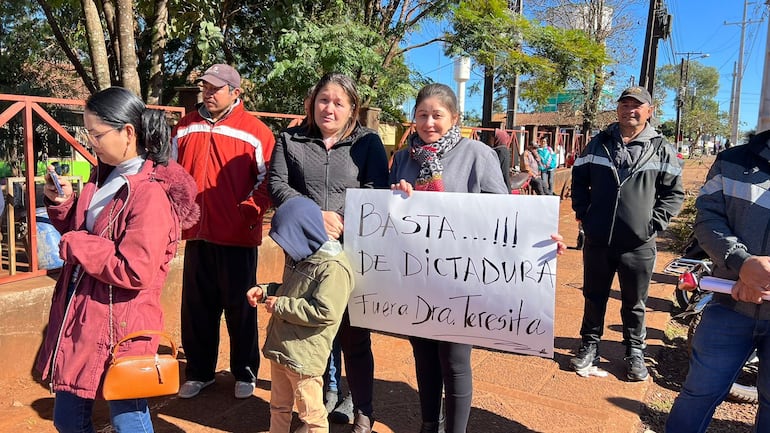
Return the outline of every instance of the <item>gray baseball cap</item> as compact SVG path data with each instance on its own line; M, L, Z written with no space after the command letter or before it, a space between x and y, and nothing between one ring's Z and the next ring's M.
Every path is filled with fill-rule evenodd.
M232 67L226 64L215 64L206 70L203 76L199 77L196 81L205 81L217 87L221 87L227 85L231 86L234 88L240 88L241 80L239 73Z

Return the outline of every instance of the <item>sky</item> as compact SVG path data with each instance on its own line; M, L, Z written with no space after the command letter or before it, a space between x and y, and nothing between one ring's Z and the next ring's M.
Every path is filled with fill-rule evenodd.
M729 111L733 79L733 68L738 60L744 4L741 0L664 0L669 13L673 16L671 36L666 40L659 40L657 59L657 67L667 64L679 64L686 53L702 53L710 56L696 59L699 54L690 54L690 61L717 68L720 78L717 99L721 111ZM757 122L767 37L768 7L762 0L754 0L748 4L746 19L743 63L744 69L740 95L740 131L755 129ZM430 79L457 88L453 78L453 60L444 56L442 46L437 44L407 51L407 63ZM618 83L630 83L632 78L638 82L649 6L649 2L643 1L638 5L627 10L639 24L632 37L637 52L616 78ZM439 24L428 24L409 42L416 43L441 34L443 27ZM481 115L482 96L479 92L473 95L466 93L465 110ZM673 94L661 104L661 121L674 120L676 115ZM476 83L483 88L483 71L472 63L471 78L466 87ZM612 94L620 94L622 88L608 89ZM407 106L405 111L411 111L412 106ZM526 4L524 0L524 12L526 16Z

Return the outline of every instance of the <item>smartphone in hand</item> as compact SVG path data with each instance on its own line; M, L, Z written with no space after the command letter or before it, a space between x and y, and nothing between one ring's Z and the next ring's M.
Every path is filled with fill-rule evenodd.
M55 169L51 164L47 168L50 177L53 183L57 190L59 197L64 197L64 192Z

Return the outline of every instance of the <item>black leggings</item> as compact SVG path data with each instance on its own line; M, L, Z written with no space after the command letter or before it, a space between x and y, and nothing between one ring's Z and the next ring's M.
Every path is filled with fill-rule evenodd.
M374 360L371 348L370 329L351 326L348 312L346 308L337 335L342 351L345 364L345 370L355 411L359 411L366 415L371 417L373 413Z
M422 418L424 422L435 422L439 420L441 410L442 390L445 390L446 404L446 433L465 433L470 413L472 397L472 372L470 364L471 345L432 340L416 337L410 337L414 355Z

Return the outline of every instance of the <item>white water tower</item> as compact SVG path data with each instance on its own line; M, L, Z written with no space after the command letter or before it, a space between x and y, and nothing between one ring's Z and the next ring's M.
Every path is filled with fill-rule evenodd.
M470 78L470 57L460 57L454 60L454 79L457 83L458 110L460 114L461 123L464 115L465 107L465 84Z

